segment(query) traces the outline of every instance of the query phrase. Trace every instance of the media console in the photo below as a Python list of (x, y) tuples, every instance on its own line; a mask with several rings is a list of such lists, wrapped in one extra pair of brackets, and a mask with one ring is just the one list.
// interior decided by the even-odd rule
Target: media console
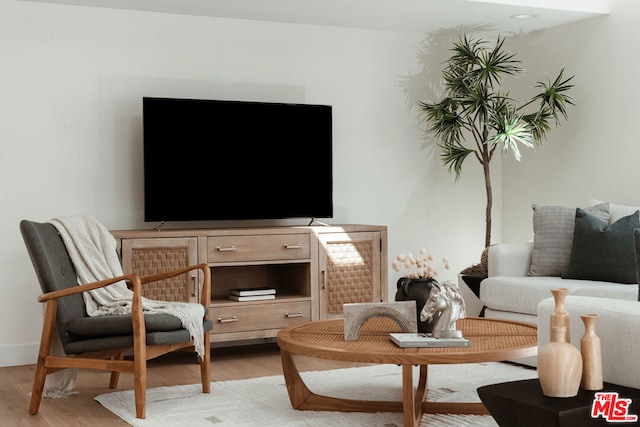
[[(388, 295), (387, 278), (387, 226), (350, 225), (168, 230), (117, 230), (111, 232), (117, 240), (123, 267), (125, 273), (156, 274), (177, 267), (206, 262), (211, 268), (212, 291), (211, 308), (214, 327), (211, 336), (211, 342), (226, 342), (275, 337), (282, 328), (307, 321), (341, 317), (343, 303), (386, 301)], [(144, 296), (154, 299), (196, 302), (202, 278), (193, 274), (161, 282), (144, 290)], [(229, 289), (260, 286), (276, 288), (276, 299), (241, 302), (228, 299)]]

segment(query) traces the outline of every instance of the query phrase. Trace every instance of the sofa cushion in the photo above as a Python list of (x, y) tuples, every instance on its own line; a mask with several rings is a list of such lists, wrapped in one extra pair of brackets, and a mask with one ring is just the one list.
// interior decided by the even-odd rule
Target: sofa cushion
[(597, 280), (621, 283), (637, 283), (635, 264), (634, 230), (640, 227), (640, 212), (638, 211), (611, 224), (596, 217), (579, 208), (576, 211), (574, 237), (569, 265), (564, 278), (591, 280)]
[(551, 288), (568, 288), (568, 294), (627, 300), (637, 300), (638, 285), (619, 284), (608, 282), (571, 279), (563, 279), (559, 277), (516, 277), (499, 276), (486, 278), (481, 282), (480, 295), (480, 300), (487, 308), (495, 310), (536, 315), (538, 303), (551, 296)]
[[(560, 206), (548, 206), (532, 205), (533, 213), (534, 244), (529, 272), (530, 276), (556, 276), (560, 277), (566, 273), (571, 253), (576, 212), (576, 208)], [(606, 221), (609, 216), (609, 203), (603, 203), (585, 208), (586, 211)]]
[(623, 217), (633, 214), (636, 210), (640, 210), (640, 207), (629, 206), (625, 205), (621, 205), (607, 202), (596, 199), (590, 199), (588, 204), (594, 206), (599, 204), (606, 203), (609, 207), (609, 223), (613, 223)]

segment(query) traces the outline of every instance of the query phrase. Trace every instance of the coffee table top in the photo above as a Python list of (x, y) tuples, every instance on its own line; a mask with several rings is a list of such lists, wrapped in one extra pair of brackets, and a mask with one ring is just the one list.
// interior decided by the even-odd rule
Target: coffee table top
[(464, 348), (400, 348), (390, 340), (389, 333), (401, 331), (398, 325), (390, 319), (383, 317), (369, 319), (361, 328), (358, 341), (344, 341), (344, 326), (343, 319), (313, 321), (283, 329), (278, 334), (278, 344), (282, 349), (291, 353), (326, 359), (366, 363), (413, 364), (417, 365), (471, 363), (499, 361), (537, 355), (537, 329), (534, 324), (485, 318), (466, 318), (457, 320), (457, 327), (463, 331), (463, 336), (471, 341), (471, 346)]

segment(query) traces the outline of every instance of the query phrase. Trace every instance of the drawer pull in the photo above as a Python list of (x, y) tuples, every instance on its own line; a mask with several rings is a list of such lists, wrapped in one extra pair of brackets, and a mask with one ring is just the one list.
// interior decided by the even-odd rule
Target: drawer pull
[(290, 313), (286, 312), (285, 315), (286, 318), (295, 318), (302, 317), (305, 315), (301, 312), (295, 313)]
[(285, 244), (283, 245), (285, 249), (303, 249), (303, 245), (300, 243), (294, 245), (290, 244)]
[(219, 247), (216, 247), (216, 251), (221, 252), (226, 252), (237, 251), (237, 247), (234, 245), (230, 246), (224, 247), (217, 246)]
[(239, 320), (237, 316), (233, 316), (230, 318), (217, 318), (217, 321), (220, 323), (226, 323), (235, 322)]

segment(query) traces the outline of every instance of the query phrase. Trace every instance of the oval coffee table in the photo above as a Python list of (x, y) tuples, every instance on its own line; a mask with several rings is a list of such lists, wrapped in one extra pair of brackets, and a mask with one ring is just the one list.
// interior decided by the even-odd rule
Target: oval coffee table
[[(309, 322), (284, 329), (278, 333), (277, 340), (280, 348), (284, 375), (292, 407), (299, 410), (325, 410), (351, 412), (404, 412), (404, 426), (418, 426), (423, 413), (481, 414), (486, 415), (490, 414), (481, 402), (430, 402), (425, 400), (428, 388), (427, 373), (429, 364), (456, 364), (501, 361), (537, 355), (537, 330), (534, 324), (481, 318), (465, 318), (457, 321), (457, 327), (463, 331), (463, 336), (471, 341), (471, 346), (464, 348), (400, 348), (389, 339), (389, 332), (401, 332), (397, 324), (385, 317), (377, 317), (366, 322), (361, 328), (358, 341), (344, 341), (344, 324), (342, 319), (338, 319)], [(352, 362), (402, 365), (402, 391), (403, 401), (367, 401), (330, 397), (313, 393), (303, 381), (295, 364), (294, 354), (331, 360)], [(413, 384), (413, 365), (420, 365), (417, 388)]]

